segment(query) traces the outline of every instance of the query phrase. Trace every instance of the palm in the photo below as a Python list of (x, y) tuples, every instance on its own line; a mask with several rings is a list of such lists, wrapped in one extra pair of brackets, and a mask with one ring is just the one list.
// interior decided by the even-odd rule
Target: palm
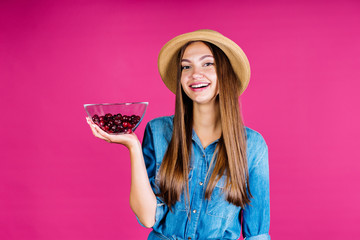
[(110, 142), (117, 143), (121, 143), (119, 144), (126, 143), (130, 143), (138, 141), (138, 139), (135, 133), (122, 134), (116, 135), (112, 135), (108, 134), (102, 130), (100, 129), (103, 133), (103, 134), (107, 136), (110, 141)]

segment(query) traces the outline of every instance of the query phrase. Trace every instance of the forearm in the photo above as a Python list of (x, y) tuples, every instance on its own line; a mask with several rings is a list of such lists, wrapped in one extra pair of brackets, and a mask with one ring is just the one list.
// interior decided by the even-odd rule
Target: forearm
[(148, 176), (146, 168), (140, 143), (139, 143), (129, 148), (131, 161), (131, 178), (130, 201), (130, 206), (133, 211), (136, 215), (142, 224), (147, 227), (151, 227), (155, 224), (155, 219), (156, 207), (157, 203), (155, 195), (151, 187)]

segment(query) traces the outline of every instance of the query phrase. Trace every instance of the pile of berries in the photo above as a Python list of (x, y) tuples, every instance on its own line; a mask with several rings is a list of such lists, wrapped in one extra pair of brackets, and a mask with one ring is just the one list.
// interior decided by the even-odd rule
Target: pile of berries
[(113, 114), (108, 113), (103, 116), (99, 116), (96, 114), (92, 116), (92, 121), (96, 124), (103, 130), (108, 133), (131, 133), (133, 129), (140, 120), (140, 117), (136, 115), (129, 116), (125, 115), (121, 115), (120, 113), (112, 115)]

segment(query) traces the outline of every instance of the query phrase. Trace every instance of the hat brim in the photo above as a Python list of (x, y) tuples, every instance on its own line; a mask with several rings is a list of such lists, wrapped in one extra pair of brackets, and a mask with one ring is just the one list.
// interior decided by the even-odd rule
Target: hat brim
[(183, 34), (176, 37), (167, 42), (162, 48), (159, 54), (158, 61), (158, 66), (159, 72), (163, 81), (169, 90), (176, 94), (177, 80), (176, 81), (178, 68), (177, 63), (177, 58), (181, 47), (190, 41), (205, 41), (214, 44), (222, 50), (228, 58), (237, 77), (240, 82), (238, 91), (240, 96), (248, 86), (250, 78), (250, 65), (247, 57), (241, 48), (234, 42), (228, 38), (217, 32), (212, 30), (199, 30), (192, 32)]

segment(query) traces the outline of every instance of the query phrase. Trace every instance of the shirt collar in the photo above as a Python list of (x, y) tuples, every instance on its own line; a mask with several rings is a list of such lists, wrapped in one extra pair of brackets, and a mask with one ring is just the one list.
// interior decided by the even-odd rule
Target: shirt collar
[[(203, 151), (204, 149), (199, 138), (196, 133), (194, 129), (192, 129), (192, 139)], [(220, 140), (218, 139), (214, 141), (205, 148), (207, 149), (211, 146), (216, 144), (216, 143)]]

